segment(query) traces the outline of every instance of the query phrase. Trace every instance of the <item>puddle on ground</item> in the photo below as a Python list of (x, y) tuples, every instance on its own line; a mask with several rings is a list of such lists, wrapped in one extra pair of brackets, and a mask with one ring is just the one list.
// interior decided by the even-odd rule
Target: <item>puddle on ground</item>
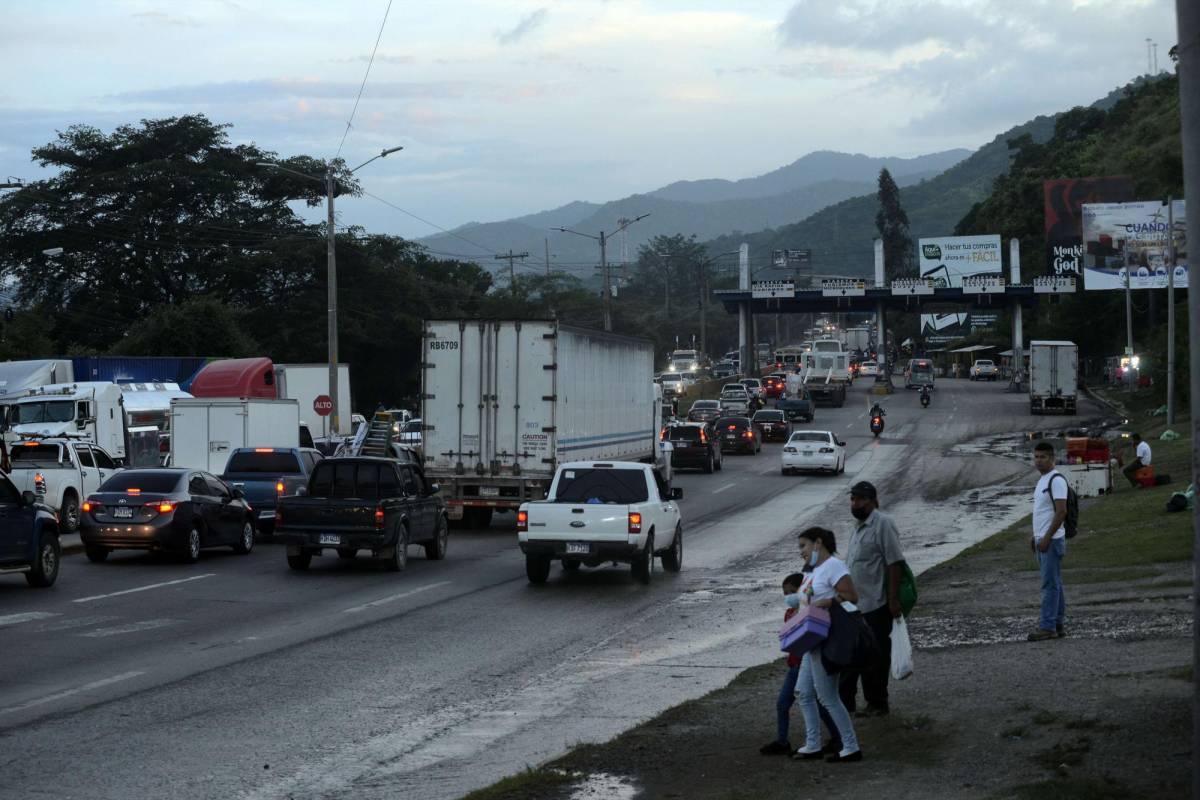
[(956, 456), (991, 455), (1016, 459), (1029, 462), (1032, 457), (1032, 450), (1037, 441), (1045, 439), (1055, 442), (1063, 442), (1056, 450), (1065, 449), (1065, 438), (1088, 436), (1113, 440), (1119, 437), (1116, 427), (1124, 423), (1120, 418), (1108, 418), (1100, 421), (1091, 421), (1086, 424), (1034, 430), (1018, 433), (991, 435), (952, 446), (947, 453)]
[(569, 796), (570, 800), (631, 800), (639, 794), (638, 789), (629, 779), (604, 773), (596, 773), (588, 776), (583, 780), (573, 786)]

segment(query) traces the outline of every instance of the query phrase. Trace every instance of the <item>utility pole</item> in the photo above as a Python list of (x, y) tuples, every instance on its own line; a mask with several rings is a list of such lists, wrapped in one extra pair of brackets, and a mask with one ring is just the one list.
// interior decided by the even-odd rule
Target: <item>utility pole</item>
[[(510, 268), (510, 292), (515, 293), (516, 289), (515, 274), (515, 260), (523, 260), (529, 257), (529, 252), (515, 253), (510, 249), (507, 254), (498, 254), (494, 256), (494, 260), (508, 260)], [(547, 260), (547, 275), (548, 273), (548, 258)]]
[(1134, 354), (1133, 346), (1132, 317), (1130, 265), (1130, 240), (1126, 239), (1124, 243), (1123, 254), (1125, 278), (1125, 298), (1127, 341), (1125, 354), (1129, 361), (1129, 367), (1126, 371), (1127, 389), (1132, 392), (1134, 386), (1133, 377), (1133, 363), (1132, 359)]
[[(551, 229), (563, 232), (570, 233), (592, 239), (599, 242), (600, 250), (600, 266), (603, 282), (602, 299), (604, 326), (605, 331), (612, 331), (611, 310), (611, 291), (612, 287), (607, 258), (607, 240), (611, 235), (602, 230), (595, 236), (570, 229), (559, 227)], [(644, 214), (632, 219), (622, 218), (621, 224), (612, 234), (623, 232), (628, 226), (650, 215)]]
[[(310, 180), (324, 183), (327, 202), (327, 313), (328, 320), (327, 343), (329, 367), (329, 385), (328, 392), (332, 407), (329, 419), (331, 437), (338, 435), (340, 408), (338, 370), (336, 243), (334, 200), (337, 189), (335, 175), (335, 168), (338, 162), (334, 160), (327, 162), (323, 178), (299, 172), (273, 162), (257, 162), (255, 166), (271, 168)], [(374, 160), (402, 150), (402, 146), (385, 149), (348, 172), (350, 176)]]
[(1167, 325), (1168, 329), (1167, 342), (1167, 422), (1170, 426), (1176, 423), (1175, 378), (1175, 312), (1174, 275), (1176, 264), (1176, 255), (1174, 235), (1173, 196), (1167, 199), (1168, 241), (1167, 267), (1168, 271), (1167, 294)]
[(550, 257), (548, 243), (548, 237), (544, 237), (545, 257), (545, 265), (546, 277), (550, 277)]
[[(1186, 204), (1187, 225), (1186, 230), (1187, 242), (1200, 241), (1200, 4), (1192, 0), (1176, 0), (1179, 90), (1184, 174), (1184, 197), (1191, 199)], [(1200, 439), (1200, 285), (1189, 275), (1188, 299), (1189, 339), (1189, 367), (1192, 448), (1192, 482), (1200, 481), (1200, 450), (1195, 445)], [(1200, 747), (1192, 746), (1191, 750), (1192, 798), (1200, 800)], [(1193, 681), (1192, 719), (1193, 723), (1193, 743), (1200, 740), (1200, 684)], [(1200, 503), (1195, 503), (1193, 511), (1193, 564), (1200, 564), (1200, 525)], [(1193, 568), (1193, 630), (1200, 624), (1200, 570)], [(1193, 635), (1193, 672), (1200, 667), (1200, 637)]]

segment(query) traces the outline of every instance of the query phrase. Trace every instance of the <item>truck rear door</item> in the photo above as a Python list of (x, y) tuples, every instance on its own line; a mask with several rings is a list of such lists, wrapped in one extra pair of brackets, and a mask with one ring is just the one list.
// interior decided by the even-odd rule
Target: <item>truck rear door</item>
[(555, 437), (555, 325), (549, 322), (427, 321), (424, 336), (423, 380), (423, 445), (428, 473), (436, 475), (474, 474), (477, 470), (486, 475), (513, 476), (546, 473), (553, 468)]

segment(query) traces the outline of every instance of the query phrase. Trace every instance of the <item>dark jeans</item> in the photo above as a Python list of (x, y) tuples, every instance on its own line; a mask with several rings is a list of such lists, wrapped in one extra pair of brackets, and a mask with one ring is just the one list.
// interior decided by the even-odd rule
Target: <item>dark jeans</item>
[[(790, 711), (796, 699), (795, 690), (800, 667), (788, 667), (784, 682), (781, 687), (777, 702), (777, 741), (781, 743), (789, 742)], [(824, 706), (819, 706), (819, 713), (822, 722), (830, 732), (832, 741), (840, 742), (840, 734)]]
[(1134, 458), (1129, 464), (1122, 469), (1124, 475), (1130, 483), (1135, 488), (1139, 485), (1134, 476), (1135, 473), (1144, 466), (1140, 460), (1140, 458)]
[(862, 615), (874, 633), (880, 649), (880, 660), (874, 667), (861, 671), (845, 670), (840, 673), (839, 686), (839, 693), (847, 711), (853, 713), (856, 709), (856, 701), (859, 682), (861, 681), (864, 699), (869, 706), (883, 710), (889, 709), (888, 690), (887, 685), (890, 671), (892, 616), (886, 604), (880, 608)]

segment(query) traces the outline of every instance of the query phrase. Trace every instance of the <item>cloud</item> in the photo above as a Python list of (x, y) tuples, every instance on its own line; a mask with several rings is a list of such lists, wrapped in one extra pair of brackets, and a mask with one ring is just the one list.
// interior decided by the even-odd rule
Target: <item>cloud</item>
[(503, 45), (510, 45), (518, 42), (543, 24), (548, 16), (548, 11), (545, 7), (537, 9), (520, 19), (516, 26), (506, 31), (498, 31), (496, 35), (497, 41)]
[(146, 11), (142, 12), (137, 12), (132, 15), (135, 19), (154, 24), (181, 27), (199, 27), (199, 23), (194, 19), (188, 16), (171, 14), (160, 11)]
[[(359, 87), (359, 83), (289, 78), (285, 79), (264, 79), (198, 84), (130, 91), (109, 95), (106, 99), (118, 102), (184, 104), (214, 102), (235, 103), (290, 99), (325, 99), (344, 100), (353, 98)], [(416, 82), (377, 81), (370, 84), (369, 93), (373, 98), (390, 99), (429, 98), (459, 98), (479, 90), (483, 85), (464, 81)]]
[(1004, 35), (1010, 24), (1005, 18), (995, 15), (987, 5), (965, 5), (933, 0), (905, 4), (875, 0), (842, 0), (834, 4), (823, 0), (801, 0), (792, 6), (778, 30), (782, 42), (789, 47), (802, 47), (810, 45), (859, 48), (888, 53), (926, 41), (933, 40), (958, 47), (971, 40)]

